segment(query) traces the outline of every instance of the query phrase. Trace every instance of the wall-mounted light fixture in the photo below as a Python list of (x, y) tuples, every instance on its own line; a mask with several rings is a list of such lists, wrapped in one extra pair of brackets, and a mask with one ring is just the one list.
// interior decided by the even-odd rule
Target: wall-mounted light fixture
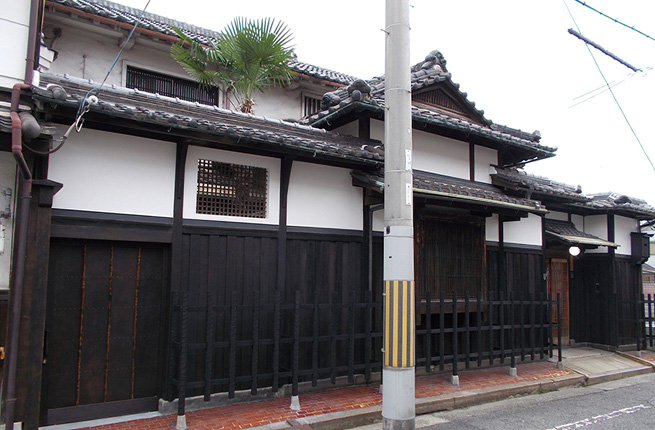
[(581, 254), (581, 250), (579, 247), (575, 246), (571, 246), (569, 249), (569, 254), (574, 257), (576, 257)]

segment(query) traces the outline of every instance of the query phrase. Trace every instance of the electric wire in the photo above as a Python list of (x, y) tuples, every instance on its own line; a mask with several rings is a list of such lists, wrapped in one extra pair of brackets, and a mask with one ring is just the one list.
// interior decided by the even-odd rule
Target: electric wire
[(68, 128), (62, 137), (60, 143), (53, 149), (46, 151), (39, 151), (27, 146), (27, 149), (35, 153), (43, 155), (51, 154), (59, 150), (63, 145), (67, 139), (70, 133), (74, 129), (79, 133), (83, 127), (84, 121), (83, 116), (90, 110), (91, 104), (95, 104), (91, 98), (94, 92), (101, 90), (117, 62), (123, 51), (132, 37), (145, 12), (151, 1), (152, 0), (148, 0), (146, 4), (135, 21), (134, 25), (121, 47), (105, 76), (99, 86), (91, 89), (86, 93), (79, 105), (76, 115), (75, 121)]
[(637, 29), (633, 26), (630, 26), (620, 21), (619, 20), (609, 16), (602, 12), (594, 8), (589, 5), (584, 1), (578, 0), (573, 0), (580, 4), (601, 15), (602, 16), (607, 18), (615, 22), (644, 36), (654, 41), (655, 41), (655, 39), (652, 37), (644, 33)]
[[(650, 164), (654, 172), (655, 170), (655, 166), (652, 161), (633, 127), (632, 126), (624, 111), (614, 93), (599, 65), (593, 53), (587, 44), (585, 44), (588, 51), (591, 56), (593, 61), (615, 102), (628, 126), (643, 152), (646, 158)], [(563, 0), (566, 8), (571, 18), (579, 33), (581, 33), (580, 29), (568, 6), (565, 0)]]

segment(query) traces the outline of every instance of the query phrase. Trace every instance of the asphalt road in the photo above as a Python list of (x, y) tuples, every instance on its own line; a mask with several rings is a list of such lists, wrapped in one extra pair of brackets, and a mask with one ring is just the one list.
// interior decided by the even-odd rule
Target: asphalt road
[(511, 399), (464, 409), (438, 413), (416, 417), (416, 428), (436, 430), (469, 429), (512, 429), (565, 430), (583, 428), (591, 430), (610, 429), (655, 429), (655, 373), (587, 387), (575, 388), (567, 388), (560, 391)]

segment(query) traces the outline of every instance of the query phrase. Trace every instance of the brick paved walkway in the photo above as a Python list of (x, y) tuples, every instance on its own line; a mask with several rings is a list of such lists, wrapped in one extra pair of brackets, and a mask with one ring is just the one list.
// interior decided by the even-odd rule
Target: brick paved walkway
[[(380, 405), (382, 401), (378, 384), (343, 388), (316, 393), (300, 394), (301, 411), (293, 411), (289, 409), (290, 397), (217, 407), (198, 411), (188, 412), (186, 416), (189, 429), (241, 429), (310, 416)], [(552, 362), (535, 362), (517, 365), (518, 377), (509, 377), (508, 372), (509, 366), (463, 371), (459, 373), (460, 386), (450, 385), (450, 374), (441, 374), (416, 378), (416, 397), (420, 398), (518, 382), (552, 378), (573, 373), (566, 370), (558, 370)], [(94, 430), (169, 430), (175, 427), (176, 419), (175, 414), (163, 417), (151, 418), (87, 428)]]

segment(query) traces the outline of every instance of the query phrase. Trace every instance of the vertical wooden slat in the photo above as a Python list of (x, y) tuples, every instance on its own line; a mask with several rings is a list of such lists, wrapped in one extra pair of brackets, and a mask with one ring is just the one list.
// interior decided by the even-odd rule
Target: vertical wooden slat
[(493, 298), (494, 295), (493, 292), (489, 292), (488, 311), (488, 316), (489, 338), (489, 364), (493, 366), (494, 358), (494, 344), (493, 337), (494, 339), (493, 320), (493, 307), (494, 303)]
[(440, 371), (444, 371), (445, 359), (445, 295), (444, 290), (440, 291), (439, 308), (439, 318), (440, 322), (439, 333), (439, 359), (440, 361), (439, 365)]
[(348, 352), (348, 380), (351, 384), (354, 382), (355, 340), (355, 294), (352, 290), (349, 295), (349, 308), (348, 327), (349, 331)]
[(429, 289), (426, 293), (426, 325), (425, 348), (425, 360), (426, 358), (425, 368), (426, 372), (432, 372), (432, 347), (431, 343), (432, 337), (432, 332), (431, 319), (432, 315), (431, 302), (431, 292)]
[(501, 290), (499, 294), (499, 311), (500, 333), (500, 363), (504, 365), (505, 359), (505, 352), (506, 348), (505, 335), (506, 328), (505, 321), (505, 308), (504, 291)]
[(180, 345), (179, 372), (178, 399), (178, 415), (181, 416), (185, 415), (185, 405), (187, 385), (187, 362), (188, 340), (188, 306), (189, 304), (187, 291), (182, 291), (181, 296), (181, 301), (180, 334), (181, 334)]
[(519, 312), (520, 334), (519, 332), (520, 347), (521, 361), (525, 361), (525, 326), (524, 322), (525, 318), (525, 310), (523, 296), (524, 296), (523, 292), (519, 292)]
[(536, 306), (535, 299), (536, 299), (535, 295), (531, 293), (529, 296), (530, 302), (530, 356), (531, 360), (535, 359), (536, 348), (535, 341), (535, 312)]
[(251, 358), (251, 372), (252, 376), (251, 389), (251, 394), (256, 396), (258, 387), (258, 377), (259, 357), (260, 331), (261, 305), (260, 289), (258, 288), (253, 291), (255, 301), (253, 309), (253, 346)]
[(137, 331), (138, 313), (139, 293), (141, 262), (141, 248), (139, 248), (137, 254), (137, 270), (135, 280), (134, 302), (133, 313), (132, 347), (131, 368), (131, 387), (130, 398), (134, 399), (135, 377), (135, 366), (137, 343)]
[(562, 329), (560, 321), (561, 321), (561, 300), (560, 293), (557, 293), (557, 311), (558, 325), (557, 323), (558, 329), (558, 363), (561, 363), (562, 359), (562, 355), (561, 351), (562, 347)]
[(215, 287), (209, 284), (207, 289), (206, 318), (205, 354), (204, 383), (204, 401), (210, 401), (211, 397), (212, 387), (211, 383), (213, 370), (214, 342), (216, 318), (214, 309), (215, 305)]
[(516, 367), (515, 338), (515, 311), (514, 292), (510, 292), (509, 295), (510, 317), (510, 322), (511, 326), (510, 331), (510, 339), (511, 361), (511, 367), (514, 368)]
[(318, 291), (314, 291), (313, 296), (313, 320), (312, 324), (313, 330), (312, 355), (312, 386), (315, 387), (317, 386), (318, 376), (318, 363), (319, 343), (318, 338), (320, 333), (319, 330), (320, 318), (319, 295)]
[(465, 351), (465, 368), (470, 370), (470, 298), (468, 290), (465, 294), (465, 312), (464, 316), (465, 320), (465, 343), (464, 347)]
[(482, 341), (483, 337), (482, 332), (482, 306), (483, 308), (482, 294), (479, 289), (477, 292), (477, 335), (476, 339), (477, 349), (477, 366), (481, 368), (482, 362)]
[(80, 404), (80, 387), (82, 368), (82, 357), (83, 335), (84, 307), (86, 288), (86, 276), (87, 254), (87, 248), (85, 244), (83, 252), (83, 263), (82, 274), (81, 293), (80, 308), (79, 327), (78, 350), (77, 378), (76, 383), (76, 395), (75, 404), (76, 406)]
[(458, 311), (457, 307), (458, 305), (458, 301), (457, 290), (454, 290), (452, 297), (452, 335), (453, 362), (452, 367), (453, 365), (452, 375), (457, 376), (458, 374)]
[(298, 396), (299, 370), (299, 361), (300, 339), (300, 290), (295, 290), (294, 311), (293, 334), (292, 370), (292, 396)]
[(230, 323), (229, 346), (229, 379), (228, 398), (234, 398), (236, 389), (236, 377), (237, 343), (237, 292), (233, 290), (230, 311)]
[(366, 306), (365, 321), (365, 347), (364, 351), (365, 371), (365, 380), (368, 384), (370, 382), (371, 372), (371, 351), (373, 347), (372, 344), (372, 331), (373, 305), (372, 291), (368, 289), (365, 293)]
[(279, 386), (280, 341), (281, 310), (280, 299), (281, 293), (279, 289), (275, 291), (274, 310), (274, 326), (273, 333), (274, 337), (273, 358), (273, 382), (272, 391), (277, 393)]
[(108, 393), (109, 360), (110, 352), (111, 326), (112, 304), (112, 287), (113, 283), (114, 261), (114, 249), (113, 245), (110, 249), (110, 264), (108, 284), (108, 298), (107, 321), (106, 346), (105, 363), (103, 387), (103, 401), (107, 403)]
[(175, 374), (175, 348), (171, 346), (175, 342), (179, 342), (178, 336), (179, 330), (178, 324), (179, 324), (181, 304), (179, 302), (179, 294), (177, 291), (173, 291), (171, 295), (170, 331), (170, 336), (168, 354), (168, 368), (167, 399), (173, 399), (174, 393), (173, 375)]
[(332, 326), (331, 341), (330, 368), (330, 378), (332, 384), (336, 384), (336, 364), (337, 335), (338, 313), (338, 296), (336, 292), (332, 294), (332, 321), (331, 328)]

